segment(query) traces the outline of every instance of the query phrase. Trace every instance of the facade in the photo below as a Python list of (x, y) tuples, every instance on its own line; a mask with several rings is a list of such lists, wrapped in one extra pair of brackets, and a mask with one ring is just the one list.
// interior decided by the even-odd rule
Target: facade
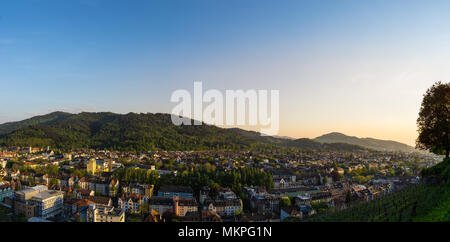
[(101, 205), (91, 204), (87, 210), (87, 222), (125, 222), (125, 210), (121, 209), (117, 209), (111, 206), (107, 206)]
[(87, 169), (88, 173), (93, 174), (97, 173), (98, 172), (111, 172), (113, 168), (112, 169), (113, 163), (112, 165), (112, 160), (106, 162), (102, 160), (96, 160), (95, 158), (91, 158), (87, 163)]
[(280, 197), (266, 194), (259, 194), (256, 196), (254, 196), (250, 198), (250, 204), (251, 208), (256, 209), (258, 213), (271, 212), (279, 212), (280, 206), (279, 208)]
[(79, 186), (80, 185), (81, 189), (88, 190), (92, 190), (96, 193), (106, 196), (114, 197), (117, 193), (119, 186), (119, 181), (116, 179), (108, 179), (94, 178), (90, 178), (82, 177), (78, 182)]
[(132, 194), (136, 196), (131, 196), (127, 198), (124, 196), (118, 199), (118, 202), (119, 208), (123, 209), (128, 212), (131, 213), (137, 213), (139, 212), (141, 207), (142, 201), (136, 194)]
[(164, 214), (167, 210), (172, 209), (173, 209), (173, 200), (172, 198), (162, 197), (154, 197), (149, 200), (149, 211), (153, 211), (154, 210), (158, 212), (158, 214)]
[(176, 196), (174, 199), (174, 205), (175, 209), (174, 210), (176, 215), (179, 216), (183, 217), (187, 214), (185, 213), (193, 212), (197, 212), (198, 210), (198, 204), (195, 198), (179, 198), (179, 200)]
[(208, 211), (217, 213), (221, 216), (232, 216), (239, 212), (243, 211), (243, 203), (241, 199), (237, 198), (235, 199), (219, 200), (213, 201), (209, 201), (206, 203), (207, 207), (205, 207)]
[(149, 212), (154, 210), (158, 212), (158, 214), (163, 214), (169, 210), (173, 211), (176, 216), (184, 217), (187, 213), (198, 212), (198, 203), (195, 198), (180, 198), (176, 196), (172, 198), (164, 197), (155, 197), (150, 199), (149, 204)]
[(123, 193), (129, 195), (135, 194), (143, 198), (143, 201), (146, 202), (152, 197), (153, 189), (154, 189), (154, 185), (142, 184), (138, 183), (135, 183), (124, 186), (122, 186)]
[(1, 159), (0, 160), (0, 168), (6, 168), (7, 162), (7, 160)]
[(25, 201), (21, 201), (18, 200), (14, 201), (14, 214), (17, 215), (24, 215), (28, 218), (34, 217), (35, 213), (35, 205), (27, 202)]
[(63, 212), (63, 199), (64, 193), (61, 191), (51, 190), (44, 191), (31, 198), (30, 202), (35, 205), (35, 216), (41, 218), (48, 218), (56, 216)]
[(95, 174), (97, 171), (97, 160), (96, 162), (95, 158), (91, 158), (91, 160), (90, 158), (87, 164), (87, 172), (91, 174)]
[(95, 196), (95, 192), (92, 190), (88, 190), (80, 189), (75, 191), (74, 190), (74, 194), (75, 194), (77, 199), (83, 199), (91, 196)]

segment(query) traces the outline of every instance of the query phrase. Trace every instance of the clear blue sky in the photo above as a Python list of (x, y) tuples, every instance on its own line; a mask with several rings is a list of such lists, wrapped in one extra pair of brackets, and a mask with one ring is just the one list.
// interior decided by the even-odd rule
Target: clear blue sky
[(0, 2), (0, 74), (1, 96), (0, 123), (22, 119), (56, 110), (76, 112), (82, 111), (145, 112), (169, 112), (174, 105), (169, 101), (172, 91), (182, 88), (192, 90), (194, 81), (203, 81), (205, 89), (279, 89), (281, 102), (281, 134), (297, 137), (314, 137), (327, 132), (336, 131), (358, 136), (392, 139), (412, 144), (416, 136), (415, 122), (423, 93), (435, 80), (450, 80), (450, 1), (341, 0), (287, 1), (241, 0), (168, 0), (164, 1), (138, 0), (5, 0)]

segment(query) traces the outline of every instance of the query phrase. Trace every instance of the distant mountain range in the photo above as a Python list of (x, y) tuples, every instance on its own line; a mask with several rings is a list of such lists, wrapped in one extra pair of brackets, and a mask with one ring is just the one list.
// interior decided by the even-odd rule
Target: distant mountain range
[(314, 139), (295, 139), (284, 137), (261, 136), (258, 132), (244, 130), (236, 128), (227, 129), (205, 124), (198, 126), (176, 126), (172, 124), (170, 114), (143, 114), (87, 113), (73, 114), (61, 112), (56, 112), (45, 115), (39, 116), (17, 122), (4, 123), (0, 125), (0, 146), (25, 146), (44, 147), (48, 146), (65, 149), (84, 148), (144, 151), (153, 150), (190, 150), (229, 149), (234, 150), (256, 148), (260, 149), (283, 148), (291, 148), (303, 150), (357, 151), (370, 149), (383, 150), (391, 150), (396, 149), (405, 151), (408, 146), (397, 142), (369, 139), (373, 142), (356, 142), (359, 138), (353, 137), (344, 140), (345, 135), (328, 134)]
[(375, 150), (386, 151), (395, 151), (412, 152), (416, 151), (414, 147), (395, 141), (374, 139), (375, 138), (360, 138), (353, 136), (348, 136), (344, 134), (335, 132), (323, 135), (312, 140), (322, 143), (344, 143), (356, 145), (364, 147)]

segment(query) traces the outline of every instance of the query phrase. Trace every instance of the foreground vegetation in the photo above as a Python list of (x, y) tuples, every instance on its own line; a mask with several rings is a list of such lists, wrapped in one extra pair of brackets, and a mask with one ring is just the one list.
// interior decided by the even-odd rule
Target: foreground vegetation
[(327, 213), (309, 218), (307, 221), (314, 222), (400, 222), (423, 221), (450, 221), (450, 186), (446, 184), (430, 186), (420, 184), (408, 188), (396, 193), (390, 194), (380, 198), (337, 212)]
[(401, 222), (418, 222), (422, 221), (427, 222), (437, 222), (450, 221), (450, 185), (449, 181), (450, 173), (450, 159), (446, 159), (441, 163), (434, 167), (423, 170), (422, 175), (424, 182), (421, 184), (415, 185), (398, 192), (381, 197), (374, 200), (357, 205), (341, 211), (324, 213), (313, 216), (306, 220), (312, 222)]

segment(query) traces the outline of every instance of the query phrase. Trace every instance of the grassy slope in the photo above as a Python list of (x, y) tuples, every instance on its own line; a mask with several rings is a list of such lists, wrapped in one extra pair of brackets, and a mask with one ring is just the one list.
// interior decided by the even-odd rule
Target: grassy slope
[(435, 206), (431, 208), (426, 210), (425, 210), (423, 214), (418, 213), (417, 216), (411, 220), (417, 222), (423, 221), (421, 222), (450, 222), (450, 186), (448, 185), (444, 186), (443, 184), (439, 186), (433, 186), (429, 187), (429, 190), (427, 194), (437, 194), (435, 198), (426, 200)]
[(431, 168), (426, 169), (422, 172), (422, 176), (426, 178), (429, 177), (433, 177), (438, 184), (429, 186), (429, 194), (434, 194), (434, 200), (432, 196), (428, 196), (427, 200), (431, 203), (435, 204), (433, 208), (429, 209), (425, 214), (418, 214), (418, 216), (412, 220), (415, 221), (450, 221), (450, 159), (446, 159), (441, 163)]

